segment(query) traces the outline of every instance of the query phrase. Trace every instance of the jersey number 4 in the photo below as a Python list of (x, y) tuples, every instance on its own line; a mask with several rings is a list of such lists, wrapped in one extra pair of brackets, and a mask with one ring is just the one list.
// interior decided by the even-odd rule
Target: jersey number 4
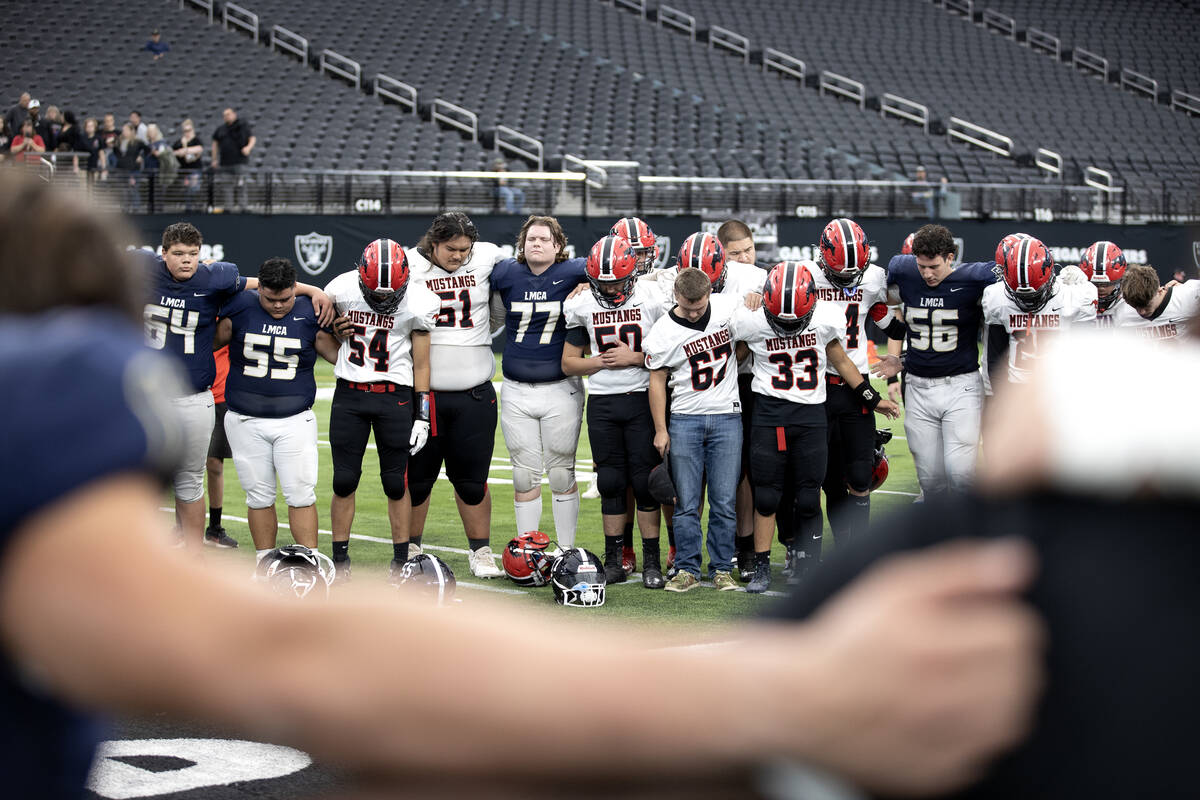
[[(692, 371), (692, 387), (694, 391), (704, 391), (721, 382), (725, 375), (730, 360), (733, 354), (732, 344), (726, 343), (713, 349), (699, 352), (689, 358)], [(714, 379), (714, 368), (716, 371)]]
[[(243, 372), (246, 377), (257, 378), (269, 378), (279, 380), (290, 380), (295, 377), (299, 361), (299, 354), (287, 352), (301, 350), (303, 345), (301, 339), (252, 333), (246, 333), (244, 339), (243, 355), (246, 361)], [(272, 360), (278, 363), (272, 367)]]
[(352, 336), (349, 341), (350, 353), (347, 358), (350, 363), (359, 366), (364, 366), (368, 357), (373, 361), (375, 371), (382, 373), (387, 371), (389, 361), (388, 342), (388, 331), (379, 328), (367, 343), (364, 326), (351, 325)]

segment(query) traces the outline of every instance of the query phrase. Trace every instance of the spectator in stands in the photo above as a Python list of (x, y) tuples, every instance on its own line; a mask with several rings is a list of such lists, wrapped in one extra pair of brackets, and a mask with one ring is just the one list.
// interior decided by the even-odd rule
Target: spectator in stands
[[(85, 166), (89, 179), (94, 179), (98, 173), (103, 177), (107, 177), (107, 157), (97, 121), (94, 117), (89, 117), (85, 121), (81, 132), (76, 141), (76, 152), (89, 154)], [(79, 161), (77, 156), (74, 162), (74, 171), (79, 172)]]
[(239, 210), (244, 210), (247, 203), (245, 181), (243, 172), (249, 156), (257, 142), (249, 123), (240, 119), (234, 109), (226, 107), (223, 111), (223, 123), (217, 127), (212, 136), (212, 164), (215, 171), (224, 176), (225, 206), (229, 207), (233, 205), (233, 197), (235, 185), (238, 193)]
[(142, 120), (142, 116), (138, 110), (132, 110), (129, 116), (129, 124), (132, 125), (135, 131), (136, 138), (144, 144), (149, 144), (148, 133), (148, 125)]
[(196, 135), (193, 121), (189, 118), (182, 121), (180, 137), (171, 145), (179, 168), (182, 186), (186, 196), (185, 200), (188, 210), (192, 208), (194, 199), (200, 190), (204, 148), (202, 142)]
[(111, 113), (106, 113), (103, 118), (103, 124), (99, 132), (100, 137), (105, 151), (111, 152), (115, 146), (116, 142), (120, 135), (120, 131), (115, 126), (115, 115)]
[(11, 152), (13, 156), (13, 160), (19, 163), (35, 163), (40, 159), (40, 155), (46, 150), (43, 138), (35, 132), (35, 126), (32, 118), (28, 117), (22, 122), (20, 132), (12, 139)]
[(164, 57), (170, 48), (169, 44), (161, 40), (160, 30), (156, 29), (151, 32), (150, 40), (144, 45), (143, 50), (152, 53), (152, 60), (156, 61)]
[(4, 119), (10, 136), (15, 135), (20, 129), (20, 125), (28, 115), (28, 107), (31, 101), (31, 96), (27, 91), (20, 95), (18, 103), (9, 109), (5, 114)]
[[(508, 184), (508, 177), (501, 176), (497, 180), (496, 195), (503, 202), (506, 214), (521, 214), (524, 201), (524, 193), (522, 188)], [(507, 166), (503, 159), (496, 159), (493, 164), (493, 171), (503, 173), (507, 171)]]
[(120, 136), (109, 156), (110, 167), (119, 175), (127, 188), (124, 198), (124, 204), (127, 210), (135, 211), (140, 208), (139, 184), (148, 148), (136, 136), (135, 128), (128, 122), (122, 128)]
[(74, 112), (66, 109), (62, 114), (62, 123), (56, 139), (55, 150), (62, 152), (77, 152), (78, 139), (80, 134), (77, 118)]
[(923, 204), (926, 212), (926, 217), (931, 220), (936, 218), (936, 214), (934, 190), (931, 188), (926, 188), (929, 183), (927, 171), (923, 165), (919, 165), (916, 169), (913, 182), (923, 186), (912, 193), (913, 199)]
[(0, 117), (0, 165), (9, 157), (11, 138), (6, 120)]
[(160, 202), (164, 195), (163, 191), (174, 182), (178, 172), (178, 162), (170, 146), (165, 140), (158, 125), (151, 122), (147, 128), (149, 144), (146, 159), (146, 171), (154, 181), (152, 185)]
[(48, 151), (56, 151), (63, 124), (62, 114), (56, 105), (49, 105), (37, 126), (36, 131), (42, 137)]

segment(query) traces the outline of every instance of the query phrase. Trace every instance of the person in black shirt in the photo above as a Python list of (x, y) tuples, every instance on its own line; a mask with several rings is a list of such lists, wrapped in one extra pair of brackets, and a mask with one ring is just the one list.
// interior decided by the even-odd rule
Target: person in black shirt
[(245, 176), (241, 174), (257, 141), (248, 122), (241, 120), (231, 107), (223, 110), (223, 124), (217, 127), (212, 138), (212, 164), (215, 170), (226, 176), (223, 182), (226, 208), (232, 206), (235, 185), (237, 190), (239, 209), (244, 210), (247, 203), (247, 194)]

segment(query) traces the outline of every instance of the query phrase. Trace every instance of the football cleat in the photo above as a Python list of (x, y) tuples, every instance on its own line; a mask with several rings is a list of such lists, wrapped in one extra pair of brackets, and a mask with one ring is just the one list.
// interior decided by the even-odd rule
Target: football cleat
[(821, 234), (818, 251), (818, 264), (830, 282), (839, 288), (848, 289), (858, 285), (870, 263), (870, 247), (863, 229), (855, 221), (844, 218), (837, 218), (828, 223)]
[(796, 336), (807, 327), (815, 310), (817, 299), (811, 268), (817, 266), (811, 261), (790, 261), (777, 263), (768, 273), (762, 293), (762, 308), (772, 330), (780, 337)]
[(502, 563), (505, 574), (515, 583), (522, 586), (543, 586), (548, 584), (553, 558), (548, 552), (550, 541), (547, 534), (537, 531), (520, 534), (508, 542), (502, 554)]
[(646, 559), (642, 573), (642, 583), (644, 588), (651, 589), (662, 589), (665, 585), (665, 580), (657, 557), (651, 557)]
[(378, 314), (390, 314), (395, 312), (406, 293), (409, 271), (406, 254), (399, 244), (389, 239), (377, 239), (366, 247), (357, 265), (360, 289), (365, 301)]
[(637, 257), (627, 240), (610, 234), (594, 244), (585, 263), (585, 271), (594, 299), (603, 308), (614, 309), (623, 305), (632, 296), (638, 273)]
[(505, 573), (496, 566), (493, 553), (490, 547), (485, 545), (477, 550), (469, 551), (468, 558), (471, 572), (476, 578), (490, 579), (499, 577)]
[(755, 556), (752, 551), (743, 551), (736, 554), (736, 566), (738, 573), (738, 577), (741, 582), (747, 583), (753, 579), (756, 567)]
[(694, 233), (687, 237), (680, 249), (677, 258), (677, 268), (681, 270), (687, 268), (699, 268), (709, 277), (713, 292), (718, 293), (724, 288), (726, 273), (726, 258), (723, 246), (715, 235), (707, 233)]
[(751, 593), (762, 593), (768, 590), (771, 584), (771, 569), (769, 563), (756, 563), (754, 569), (752, 576), (746, 587), (746, 592)]
[(581, 548), (569, 548), (556, 558), (551, 569), (551, 583), (557, 604), (573, 607), (591, 607), (602, 606), (605, 601), (605, 569), (599, 558), (593, 553)]
[(634, 548), (630, 545), (624, 545), (622, 552), (622, 567), (628, 577), (637, 571), (637, 557)]
[(1055, 279), (1053, 257), (1041, 241), (1031, 237), (1018, 240), (1004, 251), (1004, 262), (999, 264), (1002, 270), (1006, 293), (1024, 313), (1036, 313), (1042, 309), (1052, 294)]
[(207, 546), (213, 546), (222, 549), (232, 549), (237, 548), (239, 544), (236, 539), (228, 535), (224, 527), (219, 527), (213, 528), (211, 527), (206, 529), (204, 537), (204, 544)]

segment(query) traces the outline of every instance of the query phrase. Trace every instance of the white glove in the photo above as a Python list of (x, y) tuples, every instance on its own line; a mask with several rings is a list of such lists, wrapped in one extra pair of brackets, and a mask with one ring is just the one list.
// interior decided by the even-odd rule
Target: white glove
[(1066, 265), (1060, 272), (1058, 276), (1059, 280), (1065, 285), (1078, 285), (1088, 283), (1087, 275), (1077, 266), (1073, 265)]
[(419, 420), (414, 420), (410, 440), (410, 454), (416, 455), (425, 445), (429, 437), (430, 425), (429, 421)]

